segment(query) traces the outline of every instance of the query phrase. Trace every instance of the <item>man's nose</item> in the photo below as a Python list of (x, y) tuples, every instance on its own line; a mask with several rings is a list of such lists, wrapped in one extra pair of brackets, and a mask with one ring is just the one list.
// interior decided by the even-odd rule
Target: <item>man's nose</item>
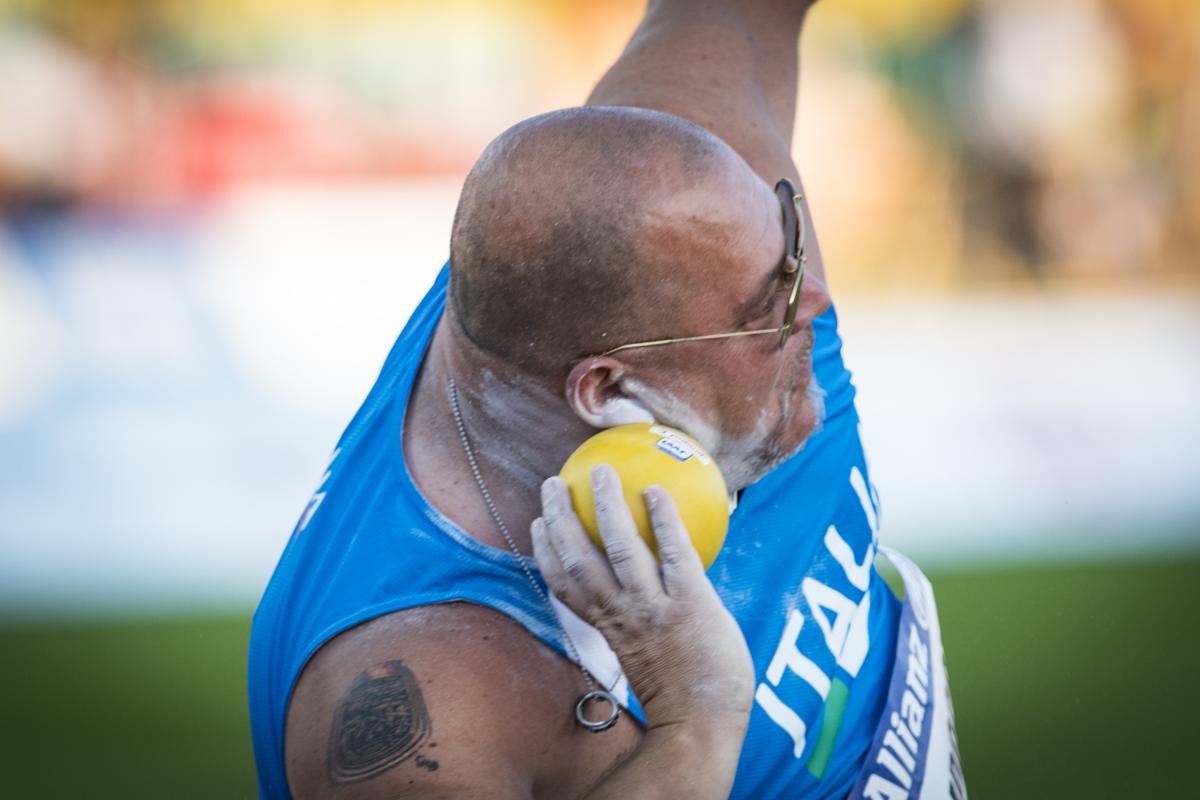
[(812, 320), (821, 315), (830, 308), (832, 301), (827, 287), (822, 279), (816, 274), (809, 273), (804, 276), (797, 308), (796, 327), (809, 324)]

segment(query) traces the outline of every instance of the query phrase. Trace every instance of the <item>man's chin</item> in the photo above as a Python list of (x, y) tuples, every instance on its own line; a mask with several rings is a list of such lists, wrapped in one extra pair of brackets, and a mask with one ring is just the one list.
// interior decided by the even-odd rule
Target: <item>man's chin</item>
[[(820, 432), (824, 424), (826, 411), (824, 391), (813, 375), (809, 380), (805, 390), (805, 399), (802, 406), (792, 414), (782, 416), (778, 424), (762, 445), (749, 453), (730, 460), (728, 466), (718, 459), (730, 491), (735, 492), (760, 480), (776, 468), (803, 450), (810, 440)], [(789, 437), (797, 437), (797, 430), (791, 429), (793, 425), (801, 425), (797, 440), (789, 441)]]
[(812, 411), (813, 422), (808, 432), (801, 441), (798, 447), (793, 451), (793, 455), (801, 449), (806, 443), (823, 429), (826, 416), (826, 406), (825, 402), (826, 394), (814, 375), (810, 379), (806, 388), (806, 400), (809, 407)]

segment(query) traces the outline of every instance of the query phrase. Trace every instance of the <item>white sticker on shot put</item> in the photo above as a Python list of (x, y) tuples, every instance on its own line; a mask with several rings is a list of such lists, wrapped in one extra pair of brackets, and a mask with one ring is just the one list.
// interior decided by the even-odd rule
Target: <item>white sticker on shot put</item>
[(650, 426), (650, 432), (661, 436), (656, 443), (656, 448), (682, 462), (686, 461), (694, 456), (705, 466), (710, 465), (710, 460), (699, 445), (679, 432), (662, 426)]

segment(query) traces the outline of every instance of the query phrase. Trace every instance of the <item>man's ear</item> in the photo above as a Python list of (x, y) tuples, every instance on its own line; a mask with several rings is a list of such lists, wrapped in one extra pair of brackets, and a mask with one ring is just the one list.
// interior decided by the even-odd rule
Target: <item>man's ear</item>
[(598, 356), (585, 359), (572, 369), (566, 381), (566, 400), (576, 415), (591, 427), (602, 429), (633, 423), (655, 423), (654, 415), (640, 400), (625, 393), (621, 380), (627, 369), (620, 361), (609, 357)]

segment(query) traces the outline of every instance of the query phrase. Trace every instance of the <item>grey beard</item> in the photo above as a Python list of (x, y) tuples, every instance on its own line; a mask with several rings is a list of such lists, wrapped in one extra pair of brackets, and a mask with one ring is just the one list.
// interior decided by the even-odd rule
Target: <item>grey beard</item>
[(760, 447), (730, 463), (724, 463), (719, 456), (717, 460), (731, 491), (736, 491), (761, 479), (771, 471), (801, 451), (814, 436), (822, 430), (826, 416), (825, 392), (813, 374), (806, 389), (806, 399), (813, 409), (814, 421), (812, 430), (794, 447), (785, 450), (781, 442), (790, 414), (790, 403), (785, 400), (785, 407), (775, 428), (766, 438)]

